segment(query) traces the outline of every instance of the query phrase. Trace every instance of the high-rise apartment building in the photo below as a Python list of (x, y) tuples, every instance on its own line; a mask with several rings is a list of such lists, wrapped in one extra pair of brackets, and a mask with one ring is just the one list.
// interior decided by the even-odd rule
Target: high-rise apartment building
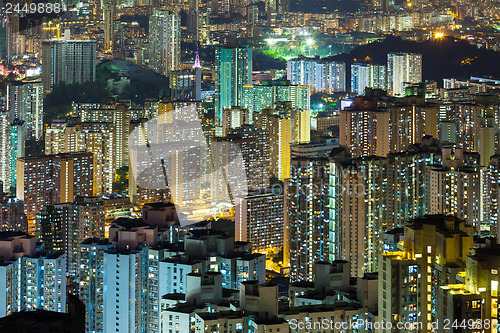
[(79, 244), (88, 238), (105, 238), (105, 212), (104, 201), (96, 197), (76, 197), (73, 202), (47, 206), (36, 215), (36, 233), (37, 239), (45, 244), (46, 251), (55, 252), (62, 252), (66, 253), (67, 265), (66, 264), (68, 274), (72, 277), (79, 275)]
[(0, 112), (0, 146), (2, 150), (0, 154), (0, 177), (1, 191), (6, 194), (13, 195), (15, 191), (17, 178), (17, 159), (23, 157), (25, 154), (25, 122), (16, 118), (12, 121), (9, 120), (8, 112)]
[(438, 147), (432, 146), (432, 142), (428, 142), (413, 151), (389, 154), (386, 158), (371, 156), (352, 159), (344, 146), (331, 151), (330, 159), (330, 260), (350, 260), (351, 276), (363, 276), (364, 273), (376, 271), (378, 266), (378, 256), (383, 250), (383, 242), (382, 235), (389, 230), (403, 226), (409, 220), (426, 214), (428, 210), (427, 201), (427, 191), (430, 181), (427, 176), (432, 165), (439, 163), (440, 157)]
[(211, 7), (212, 13), (213, 13), (219, 16), (223, 16), (228, 13), (230, 13), (232, 8), (233, 8), (231, 0), (211, 0)]
[(252, 83), (252, 48), (247, 46), (239, 47), (217, 47), (215, 55), (215, 101), (216, 125), (221, 127), (224, 108), (235, 106), (243, 106), (242, 100), (243, 94), (243, 86)]
[(482, 182), (481, 205), (481, 232), (488, 232), (491, 237), (499, 237), (499, 221), (498, 221), (500, 210), (500, 155), (494, 155), (490, 158), (490, 162), (488, 166), (482, 173)]
[[(394, 324), (398, 322), (413, 323), (421, 326), (413, 326), (414, 330), (422, 332), (431, 331), (431, 324), (437, 320), (437, 314), (444, 309), (438, 306), (438, 295), (442, 286), (458, 283), (459, 273), (465, 268), (468, 252), (472, 245), (475, 228), (463, 221), (454, 217), (441, 215), (427, 215), (410, 221), (404, 228), (403, 250), (385, 253), (380, 256), (378, 303), (380, 319)], [(381, 332), (391, 332), (394, 331), (385, 327)], [(396, 292), (399, 297), (394, 297)]]
[[(290, 103), (281, 103), (276, 110), (268, 110), (274, 112), (262, 118), (256, 117), (259, 123), (269, 129), (270, 137), (269, 145), (270, 149), (270, 173), (283, 180), (290, 177), (290, 162), (291, 158), (290, 149), (290, 145), (302, 143), (306, 143), (310, 141), (310, 112), (291, 108)], [(268, 109), (265, 109), (260, 116), (264, 115)]]
[(180, 55), (180, 38), (181, 20), (178, 14), (163, 10), (156, 9), (152, 15), (150, 15), (149, 36), (149, 67), (156, 72), (165, 75), (169, 74), (171, 71), (180, 70), (180, 64), (181, 60)]
[(330, 234), (330, 260), (349, 260), (352, 276), (362, 276), (366, 273), (377, 271), (378, 255), (382, 249), (382, 235), (387, 227), (387, 211), (384, 198), (387, 192), (387, 159), (373, 156), (351, 161), (344, 147), (332, 150), (330, 157), (330, 192), (329, 210), (330, 222), (329, 226)]
[(66, 312), (66, 259), (64, 253), (45, 253), (37, 250), (36, 239), (22, 232), (6, 231), (8, 232), (0, 232), (0, 256), (2, 260), (0, 267), (0, 317), (4, 317), (14, 312), (27, 311), (33, 311), (37, 309), (59, 312)]
[(50, 93), (54, 87), (61, 83), (69, 84), (80, 83), (87, 81), (94, 81), (96, 76), (96, 43), (92, 40), (73, 40), (57, 39), (42, 42), (42, 75), (43, 91), (44, 95)]
[(103, 5), (104, 27), (104, 43), (103, 47), (105, 52), (112, 52), (114, 47), (114, 20), (115, 4), (111, 1), (103, 1)]
[(353, 157), (368, 156), (372, 155), (385, 156), (389, 153), (395, 153), (408, 150), (411, 145), (421, 143), (425, 136), (438, 137), (438, 123), (439, 109), (435, 104), (425, 103), (423, 98), (410, 96), (400, 99), (381, 99), (357, 96), (352, 105), (340, 111), (340, 144), (350, 148)]
[(198, 274), (209, 272), (220, 275), (219, 287), (238, 289), (241, 282), (249, 280), (265, 281), (265, 255), (243, 252), (234, 243), (234, 237), (228, 237), (220, 233), (194, 230), (186, 236), (184, 243), (163, 245), (157, 243), (158, 227), (152, 227), (139, 220), (125, 218), (117, 220), (110, 228), (109, 239), (90, 238), (81, 243), (80, 256), (80, 279), (79, 292), (81, 300), (86, 306), (86, 332), (105, 332), (114, 331), (118, 328), (123, 331), (156, 332), (165, 330), (166, 321), (162, 320), (162, 299), (168, 294), (186, 294), (189, 273)]
[(0, 231), (18, 231), (28, 233), (28, 226), (24, 210), (24, 206), (23, 202), (18, 199), (14, 197), (6, 197), (0, 204), (0, 219), (1, 223), (0, 227)]
[(328, 158), (319, 157), (315, 158), (299, 156), (292, 158), (289, 184), (285, 187), (286, 199), (286, 206), (289, 212), (285, 221), (286, 235), (285, 242), (289, 244), (290, 281), (312, 280), (314, 275), (314, 262), (328, 260), (329, 246), (329, 166)]
[(277, 193), (278, 189), (272, 188), (268, 191), (252, 193), (245, 197), (236, 197), (235, 200), (235, 241), (252, 242), (252, 247), (254, 252), (267, 253), (272, 251), (277, 253), (283, 248), (284, 226), (284, 193)]
[(10, 116), (8, 111), (0, 111), (0, 146), (1, 150), (0, 155), (0, 177), (1, 191), (6, 194), (13, 195), (16, 187), (17, 173), (17, 159), (23, 157), (25, 154), (25, 137), (25, 122), (16, 118), (12, 121), (10, 121)]
[(223, 110), (222, 129), (222, 136), (226, 136), (231, 130), (236, 129), (246, 124), (252, 124), (252, 118), (248, 109), (240, 107), (232, 107), (230, 108), (226, 108)]
[(242, 106), (250, 110), (252, 114), (261, 112), (264, 108), (275, 108), (279, 102), (291, 102), (293, 107), (305, 111), (310, 110), (310, 90), (308, 85), (291, 85), (289, 81), (281, 81), (276, 85), (269, 81), (263, 81), (261, 85), (255, 85), (249, 84), (243, 86)]
[(19, 119), (25, 123), (26, 139), (33, 138), (37, 140), (41, 139), (43, 135), (43, 87), (42, 82), (36, 81), (16, 81), (7, 83), (7, 109), (10, 113), (10, 121), (14, 121), (15, 119)]
[(21, 158), (25, 156), (26, 138), (26, 123), (21, 120), (16, 118), (11, 122), (10, 127), (11, 140), (10, 145), (10, 194), (14, 195), (15, 191), (15, 187), (17, 183), (17, 164), (18, 158)]
[(290, 143), (292, 142), (291, 123), (290, 118), (283, 114), (280, 114), (269, 117), (269, 124), (268, 122), (270, 137), (270, 171), (271, 175), (275, 175), (282, 180), (290, 177)]
[[(111, 122), (82, 122), (66, 127), (64, 140), (65, 146), (65, 152), (69, 153), (74, 152), (87, 152), (93, 154), (93, 183), (94, 187), (93, 194), (107, 193), (111, 193), (116, 170), (115, 161), (119, 159), (123, 166), (123, 148), (127, 140), (123, 136), (123, 129), (118, 131), (121, 135), (121, 143), (117, 144), (120, 149), (120, 154), (115, 154), (116, 141), (113, 139), (118, 137), (115, 132), (114, 124)], [(123, 124), (122, 120), (118, 123)]]
[[(481, 325), (481, 329), (486, 332), (493, 332), (497, 330), (498, 320), (498, 277), (499, 253), (500, 249), (494, 238), (486, 238), (484, 246), (474, 248), (470, 250), (470, 254), (465, 258), (465, 267), (461, 266), (463, 270), (458, 274), (456, 280), (450, 279), (443, 281), (441, 288), (437, 289), (436, 319), (440, 322), (450, 321), (451, 322), (460, 322), (469, 320), (473, 320), (472, 329), (479, 328), (479, 323), (485, 323), (485, 326)], [(438, 332), (444, 332), (444, 329), (439, 329)]]
[(10, 193), (10, 186), (11, 172), (10, 168), (11, 164), (11, 128), (10, 115), (8, 111), (4, 111), (0, 110), (0, 178), (2, 189), (1, 187), (2, 193)]
[(454, 126), (452, 129), (457, 147), (472, 152), (479, 152), (481, 156), (481, 166), (487, 166), (492, 155), (500, 153), (500, 129), (495, 125), (500, 116), (500, 105), (495, 96), (486, 94), (480, 94), (474, 96), (473, 100), (460, 101), (444, 104), (444, 110), (443, 114), (444, 120), (452, 122)]
[(72, 202), (76, 196), (92, 196), (93, 190), (93, 158), (91, 153), (66, 153), (65, 154), (38, 156), (40, 157), (25, 157), (18, 160), (17, 169), (18, 178), (17, 179), (16, 197), (25, 203), (25, 211), (27, 216), (28, 222), (32, 223), (34, 221), (36, 214), (48, 205), (52, 205), (63, 202)]
[[(250, 191), (259, 190), (265, 190), (269, 185), (270, 175), (269, 170), (269, 134), (268, 130), (258, 128), (252, 125), (244, 125), (236, 129), (230, 130), (227, 136), (215, 138), (216, 141), (221, 142), (227, 141), (236, 144), (240, 147), (243, 160), (244, 160), (248, 188)], [(238, 156), (232, 156), (231, 152), (238, 153), (240, 152), (230, 149), (231, 145), (223, 144), (219, 146), (224, 150), (219, 156), (228, 160), (223, 162), (223, 165), (229, 165), (230, 161)]]
[(464, 152), (461, 148), (443, 147), (442, 160), (441, 164), (432, 165), (427, 170), (427, 175), (428, 183), (426, 197), (427, 214), (450, 214), (466, 221), (471, 225), (475, 226), (479, 230), (481, 225), (480, 221), (481, 213), (481, 173), (478, 167), (467, 166), (464, 161)]
[(340, 117), (339, 121), (340, 135), (339, 140), (340, 144), (349, 148), (353, 157), (368, 156), (372, 155), (385, 156), (390, 152), (389, 140), (390, 136), (390, 113), (385, 109), (378, 109), (377, 102), (365, 102), (361, 97), (357, 97), (354, 102), (353, 106), (340, 111)]
[(387, 79), (386, 66), (373, 64), (357, 63), (351, 64), (351, 91), (359, 95), (363, 95), (365, 91), (365, 88), (372, 88), (386, 90), (387, 88)]
[(409, 84), (422, 82), (422, 55), (417, 53), (389, 53), (387, 57), (388, 61), (387, 68), (387, 83), (388, 93), (393, 96), (404, 96), (406, 88)]
[(332, 93), (346, 91), (346, 64), (343, 62), (339, 62), (324, 60), (317, 58), (311, 58), (299, 57), (301, 58), (288, 60), (287, 65), (287, 79), (294, 85), (307, 85), (314, 91)]

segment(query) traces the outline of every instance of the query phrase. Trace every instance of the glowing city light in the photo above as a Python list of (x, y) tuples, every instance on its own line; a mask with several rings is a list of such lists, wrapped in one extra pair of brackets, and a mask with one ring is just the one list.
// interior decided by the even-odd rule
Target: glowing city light
[(444, 33), (440, 32), (436, 32), (434, 35), (435, 40), (436, 39), (440, 39), (444, 38)]

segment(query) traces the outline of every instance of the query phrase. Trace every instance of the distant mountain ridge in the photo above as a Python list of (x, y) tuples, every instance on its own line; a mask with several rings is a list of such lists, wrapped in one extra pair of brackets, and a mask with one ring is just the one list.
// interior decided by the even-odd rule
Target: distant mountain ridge
[[(387, 54), (391, 52), (413, 52), (422, 54), (423, 68), (423, 79), (436, 81), (441, 84), (443, 78), (452, 78), (467, 79), (473, 76), (500, 78), (500, 52), (490, 50), (480, 49), (466, 41), (450, 37), (422, 42), (416, 42), (407, 40), (403, 40), (398, 37), (390, 36), (382, 41), (372, 43), (358, 47), (347, 54), (340, 54), (329, 58), (329, 59), (346, 62), (348, 69), (352, 63), (359, 62), (370, 62), (385, 65), (387, 64)], [(348, 71), (348, 82), (350, 82), (350, 70)]]

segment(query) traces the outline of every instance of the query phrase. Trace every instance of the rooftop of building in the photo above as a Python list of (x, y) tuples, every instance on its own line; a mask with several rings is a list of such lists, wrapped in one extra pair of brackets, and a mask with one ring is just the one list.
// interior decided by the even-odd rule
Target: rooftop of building
[(333, 304), (306, 305), (297, 307), (289, 307), (280, 309), (280, 314), (285, 315), (292, 315), (302, 313), (310, 313), (325, 312), (339, 310), (357, 310), (361, 308), (361, 305), (357, 303), (337, 302)]
[(194, 239), (202, 239), (206, 238), (210, 236), (216, 236), (219, 238), (227, 239), (225, 238), (231, 238), (231, 236), (227, 235), (225, 232), (217, 230), (207, 229), (193, 229), (188, 232), (192, 235), (191, 236), (187, 238)]
[(161, 202), (156, 202), (154, 203), (147, 203), (142, 207), (149, 207), (153, 210), (163, 210), (164, 208), (175, 207), (175, 204), (171, 203), (172, 202), (167, 203)]
[[(47, 311), (39, 309), (35, 311), (29, 311), (15, 312), (6, 317), (0, 318), (0, 331), (5, 332), (26, 332), (30, 331), (42, 333), (56, 332), (68, 332), (72, 331), (69, 324), (71, 321), (71, 314), (59, 312)], [(67, 329), (63, 329), (64, 326)], [(74, 330), (77, 327), (73, 327)]]
[(314, 282), (303, 280), (305, 281), (300, 281), (294, 282), (290, 284), (291, 287), (302, 288), (314, 288)]
[(283, 319), (285, 318), (275, 317), (263, 318), (257, 317), (253, 317), (252, 319), (256, 324), (261, 325), (277, 325), (287, 323), (287, 320)]
[(162, 262), (178, 264), (194, 265), (196, 264), (204, 261), (203, 259), (199, 259), (193, 258), (194, 257), (188, 255), (182, 254), (183, 255), (178, 255), (163, 259)]
[(392, 229), (386, 232), (386, 234), (395, 235), (404, 233), (404, 228), (395, 228), (393, 229)]
[(135, 229), (140, 227), (144, 227), (154, 229), (154, 227), (152, 227), (145, 223), (142, 219), (138, 218), (125, 217), (121, 217), (112, 222), (111, 228), (116, 227), (120, 227), (121, 229), (133, 231)]
[(181, 293), (169, 293), (171, 294), (166, 294), (162, 296), (162, 299), (168, 300), (183, 301), (185, 300), (185, 294)]
[(485, 261), (492, 257), (500, 257), (500, 244), (497, 243), (497, 239), (493, 237), (489, 238), (485, 238), (485, 246), (483, 247), (475, 248), (472, 253), (469, 257), (477, 261)]
[(30, 239), (34, 237), (35, 236), (31, 236), (24, 232), (16, 231), (4, 231), (0, 232), (0, 241), (11, 241), (13, 238), (18, 237), (22, 237), (28, 239)]
[(268, 282), (261, 284), (256, 280), (248, 280), (241, 282), (241, 283), (247, 286), (251, 286), (251, 285), (255, 286), (268, 287), (273, 287), (277, 286), (277, 284), (273, 282)]
[(80, 244), (87, 245), (95, 244), (98, 245), (108, 245), (110, 244), (108, 239), (106, 238), (102, 239), (98, 238), (87, 238)]
[(367, 280), (378, 280), (378, 272), (372, 272), (370, 273), (364, 273), (363, 277), (360, 279)]
[(453, 216), (447, 215), (437, 214), (435, 215), (426, 215), (410, 220), (406, 226), (414, 230), (422, 230), (424, 225), (432, 225), (436, 227), (436, 231), (446, 236), (450, 236), (454, 234), (462, 234), (466, 235), (464, 231), (460, 230), (460, 225), (463, 224), (472, 228), (472, 226), (468, 225), (465, 221)]
[(304, 293), (304, 294), (296, 296), (296, 298), (308, 299), (315, 300), (323, 300), (328, 297), (330, 296), (334, 296), (338, 294), (338, 290), (309, 290)]
[(237, 252), (233, 252), (221, 257), (229, 259), (234, 258), (247, 261), (253, 260), (259, 258), (263, 256), (265, 257), (265, 254), (259, 253), (238, 252)]
[(92, 153), (90, 152), (71, 152), (69, 153), (61, 153), (49, 155), (38, 155), (30, 156), (19, 158), (19, 159), (23, 161), (40, 160), (45, 160), (53, 158), (72, 158), (80, 156), (87, 156), (92, 157)]

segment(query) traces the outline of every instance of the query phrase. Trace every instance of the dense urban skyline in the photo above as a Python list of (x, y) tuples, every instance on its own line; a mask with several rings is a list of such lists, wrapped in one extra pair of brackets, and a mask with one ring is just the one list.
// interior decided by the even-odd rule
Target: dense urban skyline
[(388, 0), (358, 1), (340, 0), (62, 0), (44, 2), (26, 0), (0, 3), (0, 181), (0, 332), (170, 333), (317, 332), (499, 332), (500, 210), (500, 2), (493, 0)]

